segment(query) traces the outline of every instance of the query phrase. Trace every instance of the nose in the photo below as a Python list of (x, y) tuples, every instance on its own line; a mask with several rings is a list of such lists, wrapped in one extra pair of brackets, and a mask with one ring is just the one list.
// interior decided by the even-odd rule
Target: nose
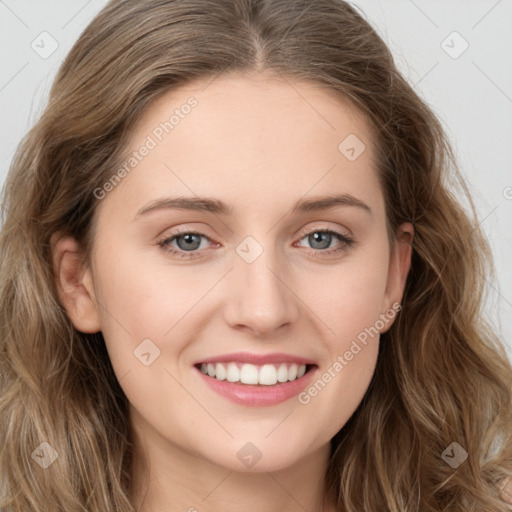
[(267, 249), (255, 260), (250, 263), (236, 255), (233, 269), (227, 277), (225, 292), (226, 293), (225, 320), (232, 328), (248, 331), (259, 337), (270, 336), (274, 334), (281, 328), (292, 325), (299, 316), (299, 300), (293, 290), (293, 283), (286, 270), (286, 262), (277, 260), (273, 252)]

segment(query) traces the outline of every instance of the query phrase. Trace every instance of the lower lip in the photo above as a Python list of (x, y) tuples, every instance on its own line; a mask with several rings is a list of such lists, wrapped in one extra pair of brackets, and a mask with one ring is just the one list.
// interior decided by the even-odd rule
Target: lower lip
[(215, 378), (204, 374), (197, 368), (195, 368), (203, 380), (212, 390), (238, 404), (249, 406), (269, 406), (278, 404), (287, 400), (299, 394), (310, 382), (318, 367), (314, 366), (300, 378), (296, 380), (269, 386), (261, 385), (252, 385), (237, 383), (232, 383), (226, 380), (220, 381)]

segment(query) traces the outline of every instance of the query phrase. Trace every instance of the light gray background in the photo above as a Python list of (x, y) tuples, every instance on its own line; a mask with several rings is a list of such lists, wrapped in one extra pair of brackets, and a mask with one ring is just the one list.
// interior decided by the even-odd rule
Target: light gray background
[[(512, 81), (512, 0), (353, 0), (393, 50), (399, 67), (414, 88), (428, 103), (441, 120), (450, 137), (478, 209), (480, 223), (491, 243), (496, 265), (496, 279), (489, 282), (488, 314), (499, 331), (512, 359), (512, 272), (510, 266), (512, 250)], [(45, 103), (52, 80), (62, 60), (90, 20), (106, 4), (106, 0), (0, 0), (0, 185), (4, 182), (16, 145), (40, 114)], [(49, 57), (43, 53), (52, 51), (53, 38), (59, 46)]]

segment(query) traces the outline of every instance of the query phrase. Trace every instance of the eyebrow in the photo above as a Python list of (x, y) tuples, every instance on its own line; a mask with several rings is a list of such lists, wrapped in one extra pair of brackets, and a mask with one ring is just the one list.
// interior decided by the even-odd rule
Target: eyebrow
[[(135, 221), (142, 216), (154, 211), (161, 210), (175, 209), (182, 210), (203, 211), (216, 214), (228, 215), (232, 214), (233, 207), (217, 199), (205, 197), (169, 197), (165, 198), (160, 198), (150, 202), (139, 210), (134, 218)], [(345, 206), (356, 207), (372, 215), (371, 208), (365, 203), (359, 199), (349, 194), (337, 194), (339, 195), (317, 196), (307, 199), (299, 199), (291, 208), (291, 212), (306, 212), (326, 210), (339, 206)]]

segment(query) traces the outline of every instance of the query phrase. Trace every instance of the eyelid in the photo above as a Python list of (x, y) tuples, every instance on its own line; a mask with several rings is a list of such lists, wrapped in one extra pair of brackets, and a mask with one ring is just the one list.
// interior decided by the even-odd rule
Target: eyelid
[(332, 227), (328, 225), (324, 222), (318, 221), (319, 223), (312, 226), (312, 227), (305, 230), (300, 229), (299, 233), (303, 233), (302, 236), (303, 237), (314, 232), (321, 231), (332, 231), (344, 236), (351, 237), (353, 236), (351, 230), (344, 226), (337, 225), (336, 227)]

